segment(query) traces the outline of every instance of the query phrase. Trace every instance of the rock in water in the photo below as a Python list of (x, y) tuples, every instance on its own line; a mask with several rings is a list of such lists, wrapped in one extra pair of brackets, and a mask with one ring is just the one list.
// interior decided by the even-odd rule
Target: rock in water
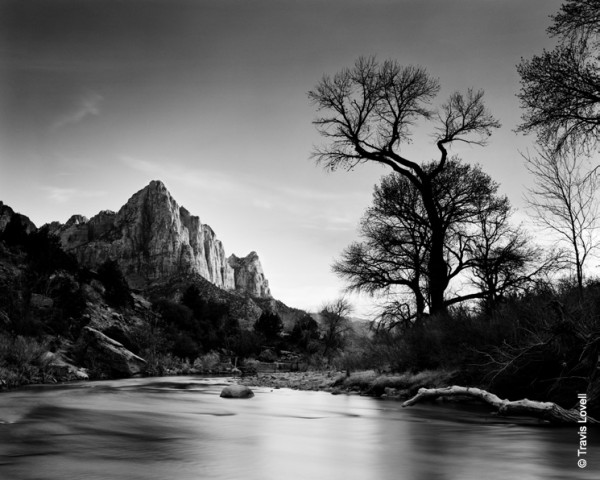
[(228, 398), (252, 398), (254, 395), (253, 391), (248, 387), (243, 385), (239, 385), (235, 384), (236, 385), (231, 385), (224, 387), (219, 397)]

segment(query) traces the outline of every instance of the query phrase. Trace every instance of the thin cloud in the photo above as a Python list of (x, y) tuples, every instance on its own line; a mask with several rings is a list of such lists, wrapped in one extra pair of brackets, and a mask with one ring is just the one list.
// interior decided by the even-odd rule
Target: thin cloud
[(61, 204), (67, 203), (72, 201), (75, 199), (100, 197), (106, 195), (106, 191), (95, 191), (83, 190), (72, 188), (67, 188), (47, 186), (42, 188), (47, 192), (47, 199), (53, 202)]
[(289, 187), (278, 187), (277, 190), (286, 196), (292, 197), (304, 200), (333, 201), (362, 200), (370, 198), (371, 194), (370, 192), (366, 194), (362, 192), (341, 193), (337, 192), (329, 192), (312, 189)]
[(122, 162), (127, 166), (135, 170), (146, 173), (151, 174), (159, 174), (164, 173), (164, 168), (157, 164), (137, 158), (126, 155), (121, 155), (118, 159)]
[(59, 117), (52, 126), (53, 129), (60, 129), (70, 125), (79, 123), (89, 116), (95, 116), (100, 114), (100, 105), (104, 99), (102, 95), (94, 92), (85, 95), (80, 98), (75, 106), (67, 113)]
[(323, 192), (318, 190), (269, 185), (251, 176), (233, 175), (212, 170), (186, 169), (171, 163), (167, 165), (121, 154), (120, 161), (130, 168), (167, 183), (175, 182), (231, 199), (237, 199), (241, 202), (249, 202), (254, 208), (270, 212), (270, 216), (280, 214), (297, 220), (297, 225), (307, 230), (316, 230), (332, 232), (352, 232), (356, 230), (358, 219), (357, 215), (345, 214), (349, 204), (362, 204), (370, 197), (362, 193), (343, 193)]
[(227, 174), (215, 171), (207, 170), (192, 170), (175, 165), (171, 163), (167, 165), (149, 161), (126, 155), (120, 155), (119, 160), (130, 168), (152, 176), (157, 180), (161, 180), (165, 182), (176, 182), (199, 189), (206, 192), (214, 192), (228, 195), (232, 193), (246, 196), (248, 198), (255, 193), (249, 182), (244, 181)]

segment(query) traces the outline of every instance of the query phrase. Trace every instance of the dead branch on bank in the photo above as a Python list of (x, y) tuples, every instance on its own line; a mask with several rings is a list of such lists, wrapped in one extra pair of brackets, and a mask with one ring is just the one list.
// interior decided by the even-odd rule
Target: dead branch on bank
[(557, 424), (589, 423), (598, 424), (598, 420), (586, 415), (586, 408), (567, 410), (552, 402), (541, 402), (524, 399), (516, 401), (502, 400), (497, 396), (485, 390), (471, 387), (455, 386), (442, 388), (421, 388), (416, 395), (403, 403), (402, 406), (407, 407), (415, 404), (423, 400), (444, 397), (465, 396), (479, 399), (491, 405), (496, 408), (499, 414), (504, 415), (509, 415), (528, 416), (545, 420)]

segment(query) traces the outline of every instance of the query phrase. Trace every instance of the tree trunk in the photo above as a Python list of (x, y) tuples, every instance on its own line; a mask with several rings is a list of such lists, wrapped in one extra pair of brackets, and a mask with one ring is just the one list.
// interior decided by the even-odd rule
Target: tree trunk
[(528, 416), (545, 420), (557, 424), (583, 424), (588, 423), (595, 424), (600, 423), (595, 419), (587, 415), (586, 403), (580, 404), (580, 409), (575, 408), (567, 410), (552, 402), (541, 402), (524, 399), (516, 401), (503, 400), (491, 393), (481, 389), (459, 386), (452, 386), (443, 388), (421, 388), (415, 396), (403, 403), (403, 407), (411, 406), (422, 400), (440, 397), (465, 396), (479, 399), (495, 407), (500, 415), (511, 415)]
[(444, 294), (449, 282), (447, 266), (444, 255), (445, 233), (438, 216), (437, 211), (433, 202), (433, 195), (429, 182), (426, 189), (422, 192), (423, 200), (427, 213), (431, 230), (430, 256), (428, 264), (429, 291), (430, 303), (430, 315), (440, 314), (446, 313), (446, 307), (444, 299)]
[(446, 313), (446, 306), (444, 300), (444, 295), (447, 284), (447, 272), (445, 260), (443, 259), (443, 255), (436, 255), (434, 251), (435, 246), (432, 241), (431, 258), (429, 264), (429, 281), (430, 309), (430, 313), (433, 315)]

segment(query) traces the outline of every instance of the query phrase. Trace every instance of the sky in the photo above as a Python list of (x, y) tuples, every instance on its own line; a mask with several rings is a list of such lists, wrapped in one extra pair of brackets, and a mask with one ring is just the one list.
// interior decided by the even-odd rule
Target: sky
[[(351, 66), (360, 55), (396, 60), (403, 65), (421, 65), (443, 85), (436, 103), (441, 104), (454, 90), (485, 89), (486, 104), (502, 124), (485, 148), (461, 145), (451, 150), (468, 162), (477, 163), (497, 181), (518, 211), (516, 218), (530, 224), (523, 210), (523, 193), (531, 182), (520, 154), (534, 148), (533, 139), (514, 133), (520, 120), (518, 62), (554, 45), (545, 31), (561, 0), (193, 0), (0, 0), (0, 200), (39, 225), (56, 220), (64, 223), (73, 213), (91, 217), (103, 209), (117, 211), (133, 194), (155, 179), (163, 181), (177, 202), (213, 228), (228, 254), (258, 253), (274, 297), (291, 306), (312, 311), (343, 294), (345, 283), (331, 272), (331, 264), (351, 242), (358, 240), (358, 223), (372, 199), (373, 186), (389, 171), (376, 165), (362, 165), (351, 171), (327, 172), (315, 164), (310, 152), (323, 143), (312, 123), (317, 115), (306, 94), (326, 75)], [(431, 161), (437, 153), (426, 124), (415, 133), (414, 142), (404, 153), (417, 161)], [(365, 296), (352, 298), (359, 316), (374, 312), (373, 302)]]

